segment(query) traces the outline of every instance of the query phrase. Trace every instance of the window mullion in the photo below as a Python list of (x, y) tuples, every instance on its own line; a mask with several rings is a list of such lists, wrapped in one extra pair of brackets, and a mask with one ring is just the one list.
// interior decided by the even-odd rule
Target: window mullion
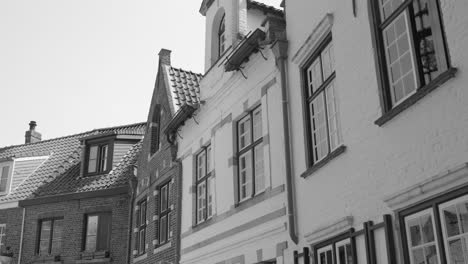
[(381, 24), (380, 25), (379, 27), (380, 31), (381, 31), (394, 21), (402, 12), (404, 12), (407, 7), (411, 5), (411, 3), (415, 0), (407, 0), (402, 4), (388, 17), (383, 21), (381, 16), (380, 9), (381, 8), (379, 4), (377, 4), (377, 11), (379, 15)]
[(326, 88), (323, 92), (324, 100), (324, 104), (325, 118), (327, 134), (326, 136), (327, 140), (328, 151), (327, 155), (331, 153), (331, 142), (329, 125), (328, 106), (327, 96), (326, 93)]

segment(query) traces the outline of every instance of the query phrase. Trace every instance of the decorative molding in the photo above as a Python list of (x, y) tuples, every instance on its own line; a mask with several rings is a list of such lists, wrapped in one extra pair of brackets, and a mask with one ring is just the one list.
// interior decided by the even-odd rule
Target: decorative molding
[(468, 185), (468, 163), (463, 163), (463, 164), (442, 172), (437, 175), (407, 188), (394, 194), (387, 196), (383, 201), (393, 210), (398, 210), (420, 202), (442, 193), (448, 192), (466, 185)]
[(331, 223), (332, 224), (328, 223), (325, 225), (317, 228), (313, 231), (304, 235), (304, 237), (309, 244), (319, 241), (345, 231), (353, 226), (353, 216), (347, 216), (345, 217)]
[(168, 249), (172, 247), (172, 241), (170, 241), (170, 242), (158, 247), (154, 249), (153, 254), (156, 254), (163, 251)]
[(317, 47), (328, 34), (330, 32), (333, 25), (333, 13), (327, 13), (323, 19), (319, 23), (308, 37), (304, 43), (292, 57), (292, 62), (301, 66), (306, 63), (306, 61), (312, 54)]

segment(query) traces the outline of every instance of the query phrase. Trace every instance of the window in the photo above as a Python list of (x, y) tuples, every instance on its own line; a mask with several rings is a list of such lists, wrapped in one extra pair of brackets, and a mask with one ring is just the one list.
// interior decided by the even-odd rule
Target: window
[(3, 247), (5, 246), (4, 242), (5, 244), (6, 230), (6, 224), (0, 224), (0, 250), (1, 252), (4, 248)]
[(311, 59), (304, 69), (305, 89), (304, 94), (306, 95), (305, 104), (307, 107), (307, 139), (309, 147), (309, 167), (322, 160), (336, 150), (342, 145), (342, 138), (340, 128), (339, 115), (337, 107), (337, 100), (335, 78), (336, 77), (332, 38), (330, 33)]
[(90, 214), (86, 216), (85, 242), (84, 246), (84, 250), (88, 252), (92, 252), (103, 251), (109, 250), (110, 243), (111, 227), (111, 212), (107, 212), (103, 213)]
[(111, 170), (112, 158), (112, 152), (110, 147), (111, 145), (109, 141), (97, 143), (87, 145), (87, 175), (96, 175), (106, 173)]
[(170, 237), (170, 230), (171, 208), (170, 202), (171, 192), (171, 182), (167, 182), (159, 188), (160, 199), (159, 204), (159, 210), (158, 214), (159, 218), (159, 236), (158, 240), (160, 245), (164, 244), (168, 242)]
[(150, 129), (151, 137), (150, 154), (152, 155), (158, 151), (160, 147), (160, 124), (163, 111), (163, 110), (160, 105), (156, 105), (154, 110), (153, 112), (152, 121), (149, 128)]
[(237, 156), (239, 164), (238, 167), (238, 192), (239, 202), (249, 199), (263, 191), (265, 187), (263, 144), (262, 114), (261, 107), (257, 107), (237, 123), (237, 135), (238, 151)]
[(224, 52), (226, 50), (226, 46), (225, 25), (225, 15), (223, 15), (223, 16), (220, 23), (218, 31), (218, 57), (222, 57), (221, 56)]
[(380, 0), (371, 2), (373, 13), (373, 23), (375, 27), (377, 53), (375, 57), (381, 57), (383, 61), (380, 68), (382, 79), (381, 83), (386, 111), (398, 105), (414, 94), (421, 88), (429, 84), (448, 69), (448, 60), (439, 11), (438, 0)]
[(59, 255), (61, 251), (62, 243), (63, 221), (62, 217), (55, 219), (44, 219), (39, 221), (39, 229), (38, 248), (37, 253), (42, 256), (53, 255)]
[(136, 238), (135, 248), (138, 254), (139, 255), (144, 254), (146, 251), (146, 230), (147, 208), (147, 198), (145, 198), (139, 202), (138, 203), (138, 208), (136, 216), (137, 233)]
[(203, 222), (212, 217), (215, 213), (215, 184), (213, 172), (212, 146), (206, 146), (196, 157), (196, 188), (197, 192), (196, 199), (196, 209), (197, 223)]
[[(459, 191), (452, 192), (444, 197), (439, 197), (404, 211), (400, 213), (400, 221), (404, 226), (404, 230), (402, 230), (402, 237), (405, 248), (405, 263), (417, 264), (448, 263), (468, 263), (468, 195), (460, 196)], [(466, 189), (462, 192), (466, 193)]]
[(10, 167), (12, 166), (8, 163), (9, 164), (0, 164), (0, 195), (5, 195), (9, 193), (9, 189), (10, 189), (9, 185), (10, 171), (11, 173)]
[(335, 264), (334, 258), (334, 254), (336, 258), (336, 264), (352, 264), (354, 263), (353, 259), (355, 254), (353, 251), (350, 238), (345, 240), (339, 241), (318, 249), (317, 250), (318, 264)]

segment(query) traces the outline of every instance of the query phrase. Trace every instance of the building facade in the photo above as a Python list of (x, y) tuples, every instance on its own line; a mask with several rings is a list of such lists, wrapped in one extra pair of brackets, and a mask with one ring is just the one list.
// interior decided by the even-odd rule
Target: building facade
[(466, 27), (468, 6), (460, 1), (437, 0), (377, 1), (285, 1), (285, 7), (289, 46), (288, 63), (290, 104), (298, 231), (299, 243), (288, 250), (288, 258), (296, 263), (357, 263), (467, 263), (465, 219), (468, 205), (468, 168), (466, 164), (468, 157), (468, 110), (466, 85), (468, 78), (464, 71), (468, 64), (468, 57), (463, 49), (468, 43)]

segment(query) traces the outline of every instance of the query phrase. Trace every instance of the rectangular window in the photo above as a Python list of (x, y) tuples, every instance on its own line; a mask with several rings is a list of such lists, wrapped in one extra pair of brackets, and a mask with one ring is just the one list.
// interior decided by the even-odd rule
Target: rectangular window
[(212, 217), (215, 213), (215, 181), (213, 173), (212, 146), (208, 146), (203, 148), (196, 157), (196, 169), (197, 173), (196, 188), (196, 222), (199, 223), (203, 222)]
[(140, 256), (146, 252), (146, 235), (147, 203), (147, 198), (143, 198), (145, 199), (140, 200), (137, 205), (136, 220), (136, 224), (137, 228), (135, 248)]
[(61, 251), (62, 243), (63, 218), (58, 218), (54, 219), (44, 219), (39, 221), (39, 229), (38, 248), (37, 253), (42, 256), (53, 255), (59, 255)]
[(382, 85), (387, 111), (399, 104), (423, 87), (427, 85), (448, 69), (448, 61), (440, 14), (438, 0), (379, 0), (372, 3), (373, 18), (375, 25), (376, 38), (377, 56), (385, 58), (380, 70), (383, 74), (385, 80)]
[(170, 203), (171, 195), (171, 187), (172, 185), (170, 181), (159, 187), (160, 200), (158, 213), (159, 219), (159, 228), (158, 226), (159, 234), (159, 244), (161, 245), (169, 242), (170, 223), (171, 207)]
[(6, 231), (6, 224), (0, 224), (0, 251), (4, 250), (5, 245)]
[(110, 145), (108, 141), (104, 143), (87, 145), (88, 150), (87, 151), (87, 175), (95, 175), (99, 174), (106, 173), (112, 168), (109, 166), (112, 162), (112, 155), (110, 152)]
[(308, 110), (306, 114), (308, 122), (307, 129), (309, 146), (309, 157), (310, 155), (309, 165), (312, 166), (329, 155), (335, 150), (342, 145), (342, 141), (339, 118), (337, 107), (337, 101), (335, 79), (335, 65), (332, 39), (330, 34), (325, 40), (312, 57), (304, 69), (305, 83), (306, 81), (304, 94), (306, 94), (305, 102), (307, 106)]
[(353, 252), (353, 248), (351, 244), (351, 240), (348, 238), (328, 245), (317, 249), (318, 264), (334, 264), (336, 258), (336, 264), (353, 264), (354, 260), (355, 252)]
[(238, 192), (239, 202), (249, 199), (262, 192), (265, 188), (264, 162), (263, 143), (263, 136), (262, 113), (260, 105), (244, 117), (237, 123), (237, 129), (238, 133), (237, 137), (238, 143), (238, 150), (237, 154), (238, 160)]
[(0, 164), (0, 195), (3, 195), (8, 194), (9, 190), (9, 186), (10, 170), (10, 165), (2, 164)]
[(85, 239), (84, 250), (88, 252), (93, 252), (110, 250), (109, 249), (111, 230), (111, 215), (110, 211), (105, 213), (99, 213), (86, 215), (86, 220)]
[[(460, 196), (456, 192), (452, 192), (445, 197), (438, 197), (434, 199), (406, 210), (400, 213), (400, 223), (404, 224), (404, 230), (402, 230), (402, 234), (404, 245), (406, 262), (412, 264), (453, 263), (468, 263), (468, 195)], [(462, 190), (465, 194), (467, 190)]]

